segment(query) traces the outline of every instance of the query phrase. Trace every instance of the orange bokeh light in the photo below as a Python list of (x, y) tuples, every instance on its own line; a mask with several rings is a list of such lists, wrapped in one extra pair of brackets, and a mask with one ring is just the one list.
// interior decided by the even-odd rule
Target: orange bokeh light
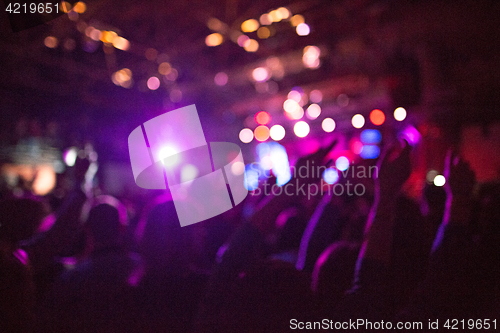
[(270, 136), (270, 132), (268, 127), (263, 125), (259, 126), (254, 130), (254, 135), (256, 140), (262, 142), (267, 140)]
[(370, 114), (370, 121), (375, 125), (382, 125), (385, 121), (385, 115), (382, 111), (378, 109), (374, 109)]
[(258, 124), (263, 125), (264, 125), (268, 124), (271, 120), (271, 116), (265, 111), (259, 111), (255, 116), (255, 120)]

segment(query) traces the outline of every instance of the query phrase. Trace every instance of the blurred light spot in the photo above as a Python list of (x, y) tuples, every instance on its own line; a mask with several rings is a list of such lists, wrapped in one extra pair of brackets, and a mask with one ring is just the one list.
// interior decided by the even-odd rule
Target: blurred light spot
[(250, 143), (253, 139), (254, 137), (253, 132), (252, 130), (248, 128), (245, 128), (241, 130), (239, 134), (239, 139), (244, 143)]
[(269, 77), (269, 72), (267, 68), (261, 67), (257, 67), (259, 68), (255, 68), (252, 72), (252, 76), (255, 81), (260, 82), (266, 81)]
[(246, 42), (250, 40), (251, 39), (247, 36), (245, 35), (241, 35), (237, 38), (237, 42), (240, 47), (244, 47)]
[(273, 140), (278, 141), (279, 141), (283, 139), (285, 135), (285, 130), (283, 126), (279, 125), (275, 125), (271, 127), (270, 132), (270, 136)]
[(261, 125), (262, 126), (258, 126), (254, 131), (254, 135), (256, 140), (261, 142), (265, 141), (269, 138), (270, 134), (269, 129), (267, 126)]
[(311, 102), (316, 103), (320, 103), (322, 100), (323, 96), (320, 90), (314, 90), (310, 92), (309, 98)]
[(258, 187), (259, 183), (259, 172), (256, 166), (252, 164), (245, 166), (244, 181), (244, 185), (247, 190), (252, 191), (256, 189)]
[(76, 12), (72, 10), (71, 10), (66, 14), (68, 14), (68, 18), (73, 21), (78, 21), (79, 17), (79, 14)]
[(167, 75), (172, 69), (171, 65), (167, 62), (162, 62), (159, 66), (158, 68), (158, 72), (163, 75)]
[(266, 38), (270, 37), (270, 32), (269, 28), (265, 27), (260, 27), (257, 31), (257, 36), (262, 39), (268, 39)]
[(337, 98), (336, 100), (338, 105), (341, 107), (344, 107), (348, 106), (349, 102), (349, 97), (345, 94), (340, 94)]
[(305, 67), (310, 68), (318, 68), (320, 64), (319, 57), (321, 53), (319, 47), (315, 46), (306, 46), (303, 50), (303, 55), (302, 60)]
[(271, 121), (271, 117), (268, 112), (264, 111), (259, 111), (255, 116), (255, 120), (258, 124), (262, 125), (266, 125), (267, 124)]
[(33, 192), (38, 195), (46, 195), (55, 187), (56, 183), (56, 176), (54, 171), (51, 166), (39, 166), (36, 171), (36, 177), (32, 185)]
[(127, 88), (131, 86), (132, 73), (129, 68), (124, 68), (112, 74), (112, 80), (115, 85), (121, 86)]
[(228, 80), (228, 78), (227, 74), (223, 72), (220, 72), (215, 75), (214, 80), (215, 84), (219, 86), (223, 86), (227, 84)]
[(365, 123), (365, 119), (361, 114), (357, 114), (352, 117), (352, 123), (353, 127), (358, 128), (358, 129), (363, 127)]
[(292, 25), (292, 26), (296, 27), (300, 24), (305, 22), (305, 20), (303, 16), (301, 15), (295, 15), (291, 17), (290, 22)]
[(438, 175), (438, 171), (434, 170), (429, 170), (426, 176), (426, 181), (431, 184), (434, 183), (434, 180), (437, 175)]
[(269, 143), (270, 148), (269, 155), (271, 162), (273, 174), (278, 178), (276, 182), (278, 186), (282, 186), (288, 182), (291, 178), (291, 174), (289, 162), (288, 157), (286, 150), (283, 146), (275, 142), (271, 142), (273, 143)]
[(194, 179), (195, 179), (198, 174), (198, 170), (195, 166), (191, 164), (187, 164), (181, 169), (181, 173), (180, 177), (181, 179), (181, 183), (193, 180)]
[(377, 144), (381, 142), (382, 137), (381, 132), (375, 129), (366, 129), (361, 132), (360, 139), (363, 144)]
[(300, 105), (295, 100), (291, 99), (287, 99), (284, 103), (283, 106), (284, 110), (289, 113), (292, 113), (298, 111), (296, 110), (300, 108)]
[(73, 8), (74, 11), (80, 14), (82, 14), (86, 11), (86, 7), (87, 8), (85, 3), (80, 1), (76, 3)]
[(310, 31), (310, 26), (305, 23), (301, 23), (296, 27), (296, 31), (299, 36), (305, 36), (309, 35)]
[(398, 121), (402, 121), (406, 118), (407, 114), (406, 110), (404, 108), (400, 107), (399, 107), (395, 109), (394, 114), (394, 118)]
[(446, 181), (445, 177), (442, 175), (437, 175), (434, 179), (433, 181), (435, 186), (436, 186), (440, 187), (445, 185)]
[(406, 140), (411, 146), (414, 146), (418, 144), (421, 140), (421, 135), (417, 129), (413, 126), (412, 125), (408, 125), (400, 134), (400, 136)]
[(208, 35), (205, 40), (206, 45), (210, 47), (214, 47), (220, 45), (223, 41), (223, 37), (221, 34), (217, 33), (213, 33), (209, 35)]
[(105, 43), (112, 44), (114, 40), (117, 36), (117, 33), (113, 31), (103, 31), (101, 35), (101, 39), (100, 40)]
[(300, 92), (295, 90), (291, 90), (288, 94), (288, 99), (290, 99), (298, 103), (302, 98), (302, 96)]
[(76, 45), (75, 39), (69, 38), (65, 40), (64, 45), (63, 44), (65, 50), (71, 51), (75, 49)]
[(65, 151), (66, 152), (62, 155), (64, 156), (63, 158), (66, 165), (70, 167), (74, 166), (77, 156), (77, 149), (76, 147), (72, 147)]
[(293, 112), (285, 112), (285, 115), (288, 119), (295, 120), (301, 119), (304, 115), (304, 111), (303, 108), (299, 106), (300, 107), (296, 108)]
[(375, 110), (372, 110), (369, 117), (371, 122), (375, 125), (382, 125), (385, 121), (385, 115), (382, 111), (378, 109), (373, 109)]
[(156, 90), (158, 89), (160, 85), (160, 81), (157, 77), (153, 76), (147, 80), (147, 87), (151, 90)]
[(269, 25), (273, 23), (271, 16), (267, 13), (263, 14), (259, 17), (260, 24), (265, 25)]
[(380, 156), (380, 149), (378, 146), (374, 145), (364, 145), (361, 150), (360, 155), (363, 159), (374, 159)]
[(232, 171), (233, 175), (238, 176), (243, 174), (245, 170), (245, 166), (243, 162), (237, 161), (231, 165), (231, 173)]
[(354, 140), (351, 144), (351, 151), (355, 154), (359, 155), (363, 148), (363, 143), (357, 140)]
[(96, 29), (92, 28), (92, 30), (89, 35), (89, 37), (95, 41), (100, 41), (102, 36), (102, 32), (98, 29)]
[(259, 23), (257, 20), (253, 19), (251, 19), (244, 21), (241, 25), (241, 30), (244, 32), (251, 32), (256, 31), (259, 27)]
[(44, 45), (49, 48), (53, 48), (57, 47), (58, 43), (57, 37), (49, 36), (44, 39)]
[(308, 135), (310, 131), (310, 127), (309, 126), (306, 122), (302, 121), (298, 121), (294, 126), (294, 131), (295, 135), (301, 138), (302, 138)]
[(278, 22), (282, 20), (283, 19), (280, 12), (277, 10), (273, 10), (269, 12), (269, 14), (273, 22)]
[(284, 7), (281, 7), (277, 9), (277, 11), (281, 17), (281, 19), (288, 19), (290, 16), (291, 15), (289, 10), (288, 9)]
[(116, 37), (112, 42), (114, 47), (121, 50), (126, 51), (130, 48), (130, 44), (128, 40), (122, 37)]
[(250, 39), (246, 41), (244, 45), (244, 49), (248, 52), (255, 52), (257, 51), (259, 47), (259, 43), (255, 40), (254, 39)]
[(348, 158), (344, 156), (341, 156), (336, 160), (335, 164), (336, 168), (341, 171), (344, 171), (348, 169), (350, 163)]
[(312, 120), (317, 118), (321, 113), (321, 107), (317, 104), (312, 104), (307, 108), (306, 112), (306, 116), (310, 119)]
[(67, 13), (71, 10), (71, 4), (65, 1), (62, 1), (60, 4), (60, 8), (62, 12)]
[[(177, 151), (174, 147), (168, 146), (164, 146), (166, 147), (161, 148), (159, 154), (159, 158), (162, 163), (167, 167), (172, 167), (179, 163), (179, 155)], [(172, 157), (167, 160), (166, 161), (164, 160), (168, 157)]]
[(158, 51), (156, 49), (152, 48), (147, 48), (145, 52), (145, 56), (147, 60), (153, 61), (157, 58), (158, 54)]
[(207, 27), (212, 30), (215, 31), (220, 31), (223, 29), (224, 25), (221, 21), (216, 18), (211, 17), (207, 22)]
[(270, 155), (267, 155), (262, 157), (261, 158), (260, 160), (261, 166), (264, 170), (271, 170), (273, 165), (272, 160)]
[(169, 94), (169, 97), (172, 102), (176, 103), (180, 102), (182, 98), (182, 94), (181, 90), (177, 89), (173, 89)]
[(335, 121), (331, 118), (325, 118), (322, 122), (322, 129), (326, 132), (330, 132), (334, 131), (334, 130), (336, 126)]
[(327, 183), (331, 185), (336, 183), (338, 181), (339, 177), (339, 175), (337, 169), (333, 168), (327, 168), (323, 173), (323, 180)]
[(172, 68), (170, 72), (166, 75), (165, 74), (165, 78), (169, 81), (175, 81), (177, 79), (178, 75), (178, 71), (174, 68)]

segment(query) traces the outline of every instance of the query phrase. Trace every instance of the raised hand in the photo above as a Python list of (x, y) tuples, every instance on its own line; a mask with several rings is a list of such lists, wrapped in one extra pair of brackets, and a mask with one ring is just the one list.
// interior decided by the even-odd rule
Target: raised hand
[(445, 162), (444, 176), (446, 180), (445, 187), (448, 196), (469, 196), (472, 192), (475, 182), (475, 174), (470, 167), (469, 163), (463, 160), (454, 150), (450, 149), (447, 154)]
[(394, 194), (398, 192), (409, 177), (411, 172), (410, 152), (412, 147), (405, 140), (402, 147), (393, 147), (381, 157), (377, 165), (378, 169), (378, 175), (376, 182), (377, 189), (384, 195), (389, 194)]

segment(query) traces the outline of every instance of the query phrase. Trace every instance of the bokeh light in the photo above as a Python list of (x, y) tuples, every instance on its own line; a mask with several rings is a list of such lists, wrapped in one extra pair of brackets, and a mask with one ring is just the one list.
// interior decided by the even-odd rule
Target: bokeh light
[(212, 47), (220, 45), (223, 41), (223, 37), (221, 34), (217, 33), (212, 33), (206, 37), (205, 42), (207, 46)]
[(309, 35), (310, 31), (310, 26), (305, 23), (301, 23), (296, 27), (296, 31), (299, 36), (305, 36)]
[(360, 155), (363, 159), (374, 159), (380, 156), (380, 149), (378, 146), (374, 145), (364, 145), (361, 150)]
[(319, 57), (320, 57), (321, 52), (318, 46), (306, 46), (303, 50), (303, 55), (302, 60), (305, 67), (314, 69), (319, 67), (320, 63)]
[(331, 118), (325, 118), (322, 122), (322, 128), (325, 132), (329, 132), (327, 133), (334, 131), (336, 125), (335, 121)]
[(279, 141), (283, 139), (285, 135), (285, 130), (283, 126), (279, 125), (275, 125), (271, 127), (270, 131), (270, 135), (271, 139), (276, 140), (274, 141)]
[(260, 24), (265, 25), (271, 25), (273, 22), (271, 16), (267, 13), (263, 14), (259, 17)]
[(354, 127), (359, 129), (363, 127), (365, 123), (365, 119), (361, 114), (357, 114), (352, 117), (352, 122), (351, 120), (353, 127)]
[(261, 112), (256, 113), (255, 117), (255, 121), (259, 124), (261, 125), (265, 125), (269, 123), (271, 121), (271, 117), (268, 112), (264, 111), (259, 111)]
[(244, 143), (249, 143), (253, 140), (254, 136), (254, 135), (252, 130), (248, 128), (245, 128), (241, 130), (239, 134), (239, 139)]
[(172, 69), (171, 65), (167, 62), (161, 62), (158, 68), (158, 72), (163, 75), (166, 75), (170, 73)]
[(339, 179), (339, 175), (337, 169), (333, 168), (327, 168), (323, 173), (323, 180), (327, 183), (331, 185), (336, 183)]
[(52, 36), (49, 36), (44, 39), (44, 45), (49, 48), (53, 48), (57, 47), (58, 43), (58, 41), (56, 37)]
[(112, 44), (114, 40), (114, 39), (118, 37), (117, 33), (113, 31), (102, 31), (100, 40), (105, 43)]
[(151, 76), (147, 81), (147, 87), (151, 90), (156, 90), (158, 89), (160, 85), (160, 80), (155, 76)]
[(248, 191), (252, 191), (256, 189), (258, 187), (259, 183), (259, 170), (255, 169), (253, 164), (250, 164), (245, 167), (244, 178), (244, 186)]
[(305, 22), (305, 20), (303, 16), (298, 14), (293, 16), (292, 17), (290, 20), (291, 25), (295, 27), (296, 27), (300, 24)]
[(223, 72), (220, 72), (216, 74), (214, 78), (214, 83), (219, 86), (223, 86), (227, 84), (228, 80), (228, 78), (227, 74)]
[(130, 42), (126, 39), (122, 37), (117, 37), (113, 39), (112, 43), (114, 47), (121, 50), (126, 51), (130, 48)]
[(310, 128), (308, 124), (307, 123), (303, 121), (298, 121), (294, 126), (294, 132), (296, 136), (301, 138), (306, 137), (309, 133), (310, 132)]
[(86, 11), (86, 7), (87, 8), (85, 3), (80, 1), (76, 3), (73, 8), (74, 11), (80, 14), (82, 14)]
[(261, 125), (262, 126), (258, 126), (254, 131), (254, 135), (256, 140), (261, 142), (265, 141), (269, 138), (270, 134), (269, 128), (267, 126)]
[(360, 139), (363, 144), (377, 144), (381, 142), (382, 137), (381, 132), (375, 129), (366, 129), (361, 132)]
[(300, 119), (304, 116), (304, 112), (303, 108), (299, 106), (298, 108), (291, 112), (285, 112), (285, 116), (289, 119), (292, 120), (296, 120)]
[(435, 186), (441, 187), (445, 185), (446, 181), (445, 177), (442, 175), (438, 175), (434, 178), (433, 182)]
[(317, 104), (312, 104), (307, 108), (306, 113), (307, 118), (312, 120), (317, 118), (321, 113), (321, 107)]
[(243, 35), (240, 35), (237, 39), (237, 43), (240, 47), (244, 47), (246, 42), (250, 40), (251, 39), (247, 36), (242, 34)]
[(269, 77), (269, 72), (267, 68), (263, 67), (256, 67), (252, 72), (252, 76), (255, 81), (260, 82), (266, 81)]
[(375, 110), (372, 110), (369, 117), (371, 122), (375, 125), (382, 125), (385, 121), (385, 115), (382, 111), (378, 109), (373, 109)]
[(394, 112), (394, 116), (395, 120), (399, 121), (403, 121), (406, 118), (407, 114), (406, 110), (404, 108), (400, 107), (397, 107)]
[(247, 33), (255, 31), (259, 28), (259, 23), (257, 20), (253, 19), (251, 19), (244, 21), (241, 25), (241, 29), (243, 32), (247, 32)]
[(322, 100), (323, 96), (320, 90), (314, 90), (310, 92), (309, 97), (310, 101), (314, 103), (320, 103)]
[(256, 52), (259, 48), (259, 44), (256, 40), (252, 39), (248, 39), (244, 44), (244, 49), (248, 52)]
[(341, 171), (344, 171), (348, 169), (350, 163), (348, 158), (344, 156), (339, 156), (341, 157), (338, 157), (335, 163), (336, 168)]
[(257, 36), (262, 39), (266, 39), (270, 37), (271, 33), (270, 29), (266, 27), (260, 27), (257, 31)]
[(283, 108), (286, 112), (291, 113), (296, 112), (300, 107), (300, 105), (295, 100), (291, 99), (288, 99), (284, 102), (283, 107)]
[(428, 171), (426, 177), (426, 181), (431, 184), (435, 183), (434, 182), (435, 177), (439, 174), (437, 170), (432, 170), (432, 169)]

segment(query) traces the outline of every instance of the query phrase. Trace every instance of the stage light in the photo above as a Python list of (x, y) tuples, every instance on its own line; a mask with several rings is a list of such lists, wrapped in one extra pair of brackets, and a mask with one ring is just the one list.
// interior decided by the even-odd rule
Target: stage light
[(254, 39), (250, 39), (246, 41), (244, 45), (244, 49), (248, 52), (255, 52), (257, 51), (259, 47), (259, 43), (255, 40)]
[[(161, 148), (159, 152), (159, 157), (164, 166), (169, 168), (173, 167), (179, 163), (180, 161), (180, 157), (178, 153), (177, 149), (171, 146), (166, 146), (162, 148)], [(165, 158), (170, 157), (167, 159)]]
[(441, 187), (445, 185), (446, 181), (445, 177), (442, 175), (437, 175), (434, 179), (433, 181), (435, 186)]
[(77, 157), (78, 151), (76, 147), (72, 147), (70, 148), (64, 152), (63, 157), (65, 164), (70, 167), (74, 166)]
[(320, 61), (319, 62), (319, 57), (321, 53), (320, 49), (316, 46), (306, 46), (303, 50), (303, 55), (302, 60), (305, 67), (314, 69), (319, 67)]
[(298, 91), (296, 90), (292, 90), (288, 93), (287, 97), (292, 100), (298, 103), (301, 99), (302, 98), (302, 94)]
[(151, 76), (147, 81), (147, 87), (151, 90), (156, 90), (158, 89), (160, 85), (160, 80), (155, 76)]
[(394, 114), (394, 118), (398, 121), (402, 121), (406, 118), (407, 114), (406, 110), (404, 108), (400, 107), (399, 107), (395, 109)]
[(257, 36), (262, 39), (266, 39), (270, 37), (271, 33), (269, 29), (270, 28), (264, 27), (260, 27), (257, 31)]
[(258, 126), (254, 131), (254, 135), (256, 140), (261, 142), (266, 141), (269, 137), (270, 136), (269, 129), (267, 126), (261, 125), (262, 126)]
[(266, 81), (269, 77), (269, 72), (267, 68), (263, 67), (257, 67), (259, 68), (255, 68), (252, 72), (252, 76), (255, 81), (260, 82)]
[(223, 37), (221, 34), (217, 33), (213, 33), (209, 35), (208, 35), (205, 40), (206, 45), (210, 47), (214, 47), (220, 45), (223, 41)]
[(338, 181), (339, 177), (339, 175), (337, 169), (333, 168), (327, 168), (323, 173), (323, 180), (327, 183), (331, 185), (336, 183)]
[(381, 142), (382, 137), (381, 132), (375, 129), (366, 129), (361, 132), (360, 139), (363, 144), (377, 144)]
[(114, 39), (118, 37), (117, 33), (113, 31), (103, 31), (101, 35), (101, 39), (100, 40), (105, 43), (112, 44), (114, 40)]
[(271, 25), (273, 22), (271, 16), (267, 13), (261, 15), (259, 20), (261, 25)]
[(86, 10), (86, 4), (83, 2), (78, 2), (74, 5), (73, 10), (76, 12), (80, 14), (83, 14)]
[(350, 163), (348, 158), (344, 156), (341, 156), (336, 160), (335, 164), (336, 168), (341, 171), (344, 171), (348, 169)]
[(53, 48), (57, 47), (58, 43), (57, 37), (49, 36), (44, 39), (44, 45), (49, 48)]
[(168, 75), (171, 71), (172, 69), (171, 65), (167, 62), (161, 62), (158, 68), (158, 72), (163, 75)]
[(215, 75), (214, 80), (215, 84), (219, 86), (223, 86), (227, 84), (228, 80), (228, 78), (227, 74), (223, 72), (220, 72)]
[(240, 47), (244, 47), (246, 42), (250, 40), (251, 39), (247, 36), (242, 34), (243, 35), (240, 35), (237, 39), (237, 43)]
[(271, 116), (265, 111), (261, 111), (255, 114), (255, 120), (258, 124), (262, 125), (265, 125), (269, 123), (271, 120)]
[(296, 27), (296, 31), (299, 36), (305, 36), (309, 35), (310, 31), (310, 26), (305, 23), (301, 23)]
[(306, 114), (308, 118), (312, 120), (317, 118), (321, 113), (321, 107), (317, 104), (311, 104), (307, 109)]
[(254, 136), (254, 135), (252, 130), (248, 128), (245, 128), (241, 130), (239, 134), (239, 139), (244, 143), (249, 143), (253, 140)]
[(121, 50), (126, 51), (130, 48), (130, 44), (128, 40), (122, 37), (118, 37), (114, 38), (112, 43), (114, 47)]
[(320, 103), (322, 100), (323, 96), (320, 90), (314, 90), (310, 92), (309, 97), (310, 101), (314, 103)]
[(269, 14), (273, 22), (278, 22), (282, 20), (283, 19), (280, 12), (277, 10), (273, 10), (269, 12)]
[(289, 113), (297, 112), (295, 111), (300, 108), (300, 106), (297, 102), (297, 101), (291, 99), (287, 99), (284, 103), (283, 106), (284, 110)]
[(352, 124), (355, 128), (359, 129), (363, 127), (365, 123), (365, 119), (361, 114), (357, 114), (352, 117)]
[(294, 15), (290, 20), (291, 25), (295, 27), (296, 27), (300, 24), (305, 22), (305, 20), (303, 16), (298, 14), (296, 15)]
[(382, 111), (378, 109), (373, 109), (375, 110), (372, 110), (369, 117), (370, 117), (370, 121), (375, 125), (382, 125), (385, 121), (385, 115)]
[(291, 112), (285, 112), (285, 115), (288, 119), (293, 120), (297, 120), (301, 119), (304, 115), (304, 111), (302, 107), (299, 106), (298, 108)]
[(283, 139), (285, 135), (285, 130), (283, 126), (279, 125), (275, 125), (271, 127), (270, 132), (270, 136), (273, 140), (278, 141), (279, 141)]
[(380, 156), (380, 149), (378, 146), (374, 145), (364, 145), (361, 150), (360, 155), (363, 159), (374, 159)]
[(294, 132), (296, 136), (301, 138), (306, 137), (309, 133), (310, 132), (310, 128), (308, 124), (307, 123), (303, 121), (298, 121), (294, 126)]
[(325, 118), (322, 122), (322, 128), (325, 132), (329, 132), (327, 133), (334, 131), (336, 125), (335, 121), (331, 118)]
[(241, 29), (242, 31), (247, 33), (255, 31), (259, 28), (259, 23), (257, 20), (253, 19), (251, 19), (244, 21), (241, 25)]

